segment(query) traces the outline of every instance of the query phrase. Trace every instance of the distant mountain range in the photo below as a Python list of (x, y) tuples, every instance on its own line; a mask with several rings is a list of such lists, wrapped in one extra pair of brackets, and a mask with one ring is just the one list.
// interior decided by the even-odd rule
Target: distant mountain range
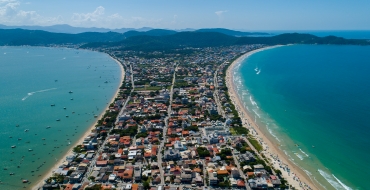
[(261, 37), (237, 37), (215, 32), (195, 32), (179, 32), (171, 35), (155, 36), (142, 35), (129, 37), (121, 41), (113, 42), (95, 42), (86, 44), (81, 47), (85, 48), (108, 47), (114, 47), (127, 50), (153, 51), (175, 49), (187, 47), (213, 47), (237, 45), (260, 44), (271, 45), (302, 44), (317, 44), (354, 45), (370, 45), (370, 42), (366, 40), (348, 39), (333, 36), (319, 37), (309, 34), (288, 33), (275, 36)]
[(0, 23), (0, 29), (16, 29), (35, 30), (39, 30), (56, 33), (60, 33), (75, 34), (89, 32), (97, 32), (104, 33), (108, 32), (125, 33), (125, 32), (133, 30), (138, 31), (148, 31), (153, 29), (154, 28), (145, 27), (136, 29), (134, 28), (127, 28), (115, 29), (99, 28), (93, 27), (89, 28), (79, 27), (75, 27), (65, 24), (60, 25), (44, 26), (11, 26), (1, 25)]
[[(191, 31), (204, 32), (217, 32), (233, 36), (241, 36), (262, 35), (269, 35), (268, 33), (256, 32), (244, 32), (226, 29), (221, 28), (199, 29), (200, 30), (195, 29), (191, 29), (187, 28), (187, 29), (176, 30), (158, 29), (154, 29), (149, 27), (137, 28), (138, 29), (132, 28), (124, 28), (116, 29), (98, 28), (94, 27), (90, 28), (79, 27), (75, 27), (65, 24), (61, 25), (43, 26), (8, 26), (0, 24), (0, 29), (15, 29), (36, 30), (40, 30), (48, 32), (59, 33), (76, 34), (88, 32), (95, 32), (104, 33), (108, 32), (125, 33), (130, 32), (125, 36), (132, 36), (145, 34), (142, 32), (150, 32), (144, 35), (151, 35), (156, 36), (172, 34), (179, 32)], [(137, 33), (141, 32), (142, 34)]]
[(340, 44), (363, 45), (370, 45), (370, 42), (366, 40), (346, 39), (334, 36), (320, 37), (308, 34), (301, 34), (295, 33), (283, 34), (275, 36), (268, 36), (258, 33), (253, 33), (258, 37), (242, 36), (247, 34), (252, 35), (251, 33), (242, 32), (225, 29), (204, 29), (188, 32), (178, 32), (173, 30), (155, 29), (144, 31), (128, 31), (124, 33), (110, 32), (103, 33), (101, 32), (87, 32), (75, 34), (65, 33), (56, 33), (39, 30), (11, 29), (0, 29), (0, 45), (11, 45), (15, 46), (20, 45), (42, 46), (55, 45), (63, 45), (67, 44), (80, 45), (84, 48), (109, 47), (116, 47), (122, 49), (149, 51), (174, 49), (188, 47), (211, 47), (237, 45), (256, 44), (276, 45), (277, 44)]

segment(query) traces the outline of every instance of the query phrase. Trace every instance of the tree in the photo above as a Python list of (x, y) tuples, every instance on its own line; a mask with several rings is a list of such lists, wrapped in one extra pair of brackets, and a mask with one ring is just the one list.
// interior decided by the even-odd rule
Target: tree
[(146, 190), (150, 189), (150, 185), (146, 180), (143, 184), (144, 189)]
[(206, 157), (210, 156), (210, 152), (204, 147), (198, 147), (197, 150), (199, 157)]

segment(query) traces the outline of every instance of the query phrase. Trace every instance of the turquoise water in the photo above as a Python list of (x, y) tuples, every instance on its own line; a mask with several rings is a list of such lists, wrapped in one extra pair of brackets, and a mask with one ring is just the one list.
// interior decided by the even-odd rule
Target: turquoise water
[(370, 46), (294, 45), (275, 48), (256, 53), (247, 58), (244, 62), (235, 68), (235, 83), (246, 108), (254, 115), (255, 119), (264, 132), (273, 138), (275, 143), (281, 147), (291, 160), (298, 165), (309, 175), (311, 179), (328, 189), (368, 189), (367, 178), (370, 174), (370, 137), (370, 82)]
[[(27, 179), (34, 183), (55, 164), (56, 160), (61, 158), (95, 121), (94, 115), (100, 115), (111, 100), (120, 83), (121, 72), (119, 66), (107, 54), (81, 50), (61, 48), (21, 47), (0, 47), (0, 124), (1, 128), (0, 135), (0, 178), (1, 182), (0, 189), (17, 189), (24, 186), (21, 179)], [(11, 148), (14, 144), (17, 148)], [(16, 173), (11, 177), (10, 173)], [(33, 184), (25, 186), (29, 187)]]

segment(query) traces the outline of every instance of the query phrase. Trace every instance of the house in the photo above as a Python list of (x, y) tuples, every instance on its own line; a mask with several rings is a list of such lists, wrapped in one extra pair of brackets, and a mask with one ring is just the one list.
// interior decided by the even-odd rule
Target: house
[(141, 181), (141, 170), (140, 166), (135, 166), (134, 169), (134, 180), (137, 181)]
[(240, 162), (254, 162), (256, 160), (255, 157), (251, 152), (247, 151), (245, 152), (247, 153), (239, 155)]
[(232, 169), (231, 172), (231, 177), (236, 179), (240, 178), (240, 174), (238, 169)]
[(165, 150), (164, 155), (164, 159), (167, 160), (176, 160), (180, 158), (180, 155), (179, 150), (169, 149), (170, 150)]
[(212, 186), (219, 184), (218, 183), (217, 173), (215, 172), (209, 172), (209, 176), (208, 174), (209, 178), (209, 184)]
[(133, 176), (133, 172), (134, 170), (130, 168), (131, 169), (126, 169), (123, 173), (123, 177), (122, 175), (123, 180), (132, 180)]
[(84, 173), (77, 171), (73, 172), (72, 172), (69, 179), (69, 182), (72, 184), (81, 182), (81, 181), (83, 177)]
[(181, 172), (180, 178), (181, 176), (181, 182), (184, 183), (190, 183), (192, 179), (192, 177), (191, 173)]

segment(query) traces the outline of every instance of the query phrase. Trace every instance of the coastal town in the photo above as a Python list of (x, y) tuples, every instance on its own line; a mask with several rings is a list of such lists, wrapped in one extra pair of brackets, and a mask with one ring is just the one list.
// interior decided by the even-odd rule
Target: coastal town
[[(221, 189), (311, 189), (290, 173), (289, 168), (284, 166), (279, 159), (268, 153), (268, 147), (256, 137), (256, 133), (245, 119), (229, 93), (226, 74), (229, 67), (236, 59), (248, 52), (265, 47), (263, 45), (251, 45), (204, 48), (186, 48), (175, 51), (159, 52), (124, 51), (113, 48), (99, 48), (94, 50), (107, 53), (121, 64), (124, 69), (124, 78), (118, 94), (105, 113), (88, 136), (85, 136), (82, 143), (73, 148), (73, 153), (67, 156), (62, 164), (35, 189), (60, 189), (75, 190), (79, 189), (94, 190), (106, 189), (131, 190), (148, 189), (152, 190)], [(285, 176), (292, 176), (299, 186), (289, 183)]]

